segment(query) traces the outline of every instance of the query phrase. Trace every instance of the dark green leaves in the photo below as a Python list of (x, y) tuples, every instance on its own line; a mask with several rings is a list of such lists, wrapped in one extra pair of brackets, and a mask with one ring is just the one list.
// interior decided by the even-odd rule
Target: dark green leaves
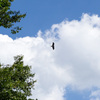
[(22, 28), (21, 26), (21, 28), (18, 26), (13, 28), (11, 27), (15, 25), (14, 24), (17, 22), (20, 22), (22, 18), (23, 18), (27, 15), (25, 14), (20, 14), (20, 11), (14, 11), (10, 10), (11, 2), (15, 1), (13, 0), (0, 0), (0, 26), (3, 26), (5, 28), (11, 28), (13, 29), (11, 29), (11, 33), (14, 34), (18, 33)]
[(17, 56), (15, 57), (14, 58), (15, 61), (13, 65), (9, 65), (5, 66), (4, 65), (0, 65), (0, 99), (3, 100), (27, 100), (27, 96), (30, 96), (31, 94), (31, 90), (34, 86), (35, 81), (36, 82), (33, 78), (35, 74), (32, 74), (31, 71), (31, 67), (27, 65), (25, 66), (24, 67), (23, 56)]

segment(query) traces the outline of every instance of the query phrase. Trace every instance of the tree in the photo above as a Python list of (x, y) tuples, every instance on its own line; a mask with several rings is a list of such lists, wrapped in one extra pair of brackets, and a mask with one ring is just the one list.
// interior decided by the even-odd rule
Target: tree
[(13, 29), (11, 29), (11, 33), (14, 34), (18, 33), (20, 29), (21, 31), (22, 27), (17, 26), (13, 28), (11, 27), (15, 26), (14, 25), (14, 23), (22, 21), (20, 20), (26, 16), (26, 14), (20, 14), (20, 11), (13, 11), (10, 9), (11, 5), (11, 2), (15, 1), (13, 0), (0, 0), (0, 26), (4, 27), (5, 28), (11, 28)]
[[(5, 65), (0, 64), (0, 100), (27, 100), (27, 99), (27, 97), (31, 95), (31, 89), (34, 88), (34, 83), (36, 82), (33, 78), (35, 74), (32, 74), (30, 70), (31, 68), (32, 67), (27, 65), (25, 66), (24, 67), (23, 56), (21, 55), (19, 55), (14, 57), (15, 63), (14, 61), (13, 65), (9, 65), (3, 66)], [(0, 0), (0, 26), (6, 28), (12, 28), (11, 31), (12, 34), (15, 34), (19, 32), (22, 28), (18, 26), (14, 27), (13, 27), (16, 22), (20, 22), (22, 18), (23, 18), (27, 15), (25, 14), (20, 14), (20, 11), (13, 11), (10, 9), (11, 5), (11, 3), (15, 0)], [(35, 100), (33, 99), (28, 99), (29, 100)]]
[[(27, 99), (27, 97), (31, 95), (31, 88), (34, 88), (34, 83), (37, 81), (33, 79), (33, 78), (35, 74), (32, 74), (30, 70), (31, 66), (25, 65), (27, 66), (24, 66), (23, 57), (22, 55), (17, 55), (19, 56), (14, 57), (15, 63), (14, 61), (13, 65), (9, 65), (3, 66), (5, 65), (0, 65), (0, 100), (27, 100)], [(29, 100), (35, 100), (33, 99), (28, 99)]]

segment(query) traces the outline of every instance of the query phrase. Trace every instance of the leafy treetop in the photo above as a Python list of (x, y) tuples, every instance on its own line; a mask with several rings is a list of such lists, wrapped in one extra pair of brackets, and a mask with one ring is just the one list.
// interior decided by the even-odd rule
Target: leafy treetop
[[(10, 9), (11, 5), (11, 2), (15, 1), (13, 0), (0, 0), (0, 26), (3, 26), (5, 28), (10, 28), (15, 25), (14, 24), (14, 23), (22, 21), (20, 20), (26, 16), (26, 14), (20, 14), (20, 11), (13, 11)], [(21, 31), (22, 27), (17, 26), (11, 29), (11, 33), (14, 34), (18, 33), (20, 29)]]
[[(33, 78), (35, 74), (32, 74), (30, 70), (31, 67), (27, 65), (25, 67), (23, 61), (23, 56), (17, 55), (19, 56), (14, 57), (15, 63), (14, 61), (13, 65), (6, 65), (6, 67), (2, 65), (0, 65), (0, 100), (27, 100), (27, 99), (27, 97), (31, 95), (31, 89), (34, 88), (34, 83), (37, 81), (33, 79)], [(33, 99), (28, 99), (29, 100), (35, 100)]]

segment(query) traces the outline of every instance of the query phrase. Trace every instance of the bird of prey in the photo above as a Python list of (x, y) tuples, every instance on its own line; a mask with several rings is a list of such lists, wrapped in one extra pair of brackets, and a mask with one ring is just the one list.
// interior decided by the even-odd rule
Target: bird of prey
[(55, 49), (54, 42), (53, 42), (51, 46), (53, 50)]

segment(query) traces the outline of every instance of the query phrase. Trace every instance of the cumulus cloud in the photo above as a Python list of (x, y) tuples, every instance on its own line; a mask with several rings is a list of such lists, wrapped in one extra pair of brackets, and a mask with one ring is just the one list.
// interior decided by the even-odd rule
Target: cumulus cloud
[[(69, 73), (73, 76), (73, 80), (72, 85), (80, 89), (91, 88), (92, 86), (96, 86), (100, 87), (99, 83), (100, 83), (99, 79), (100, 75), (99, 70), (100, 72), (100, 51), (99, 53), (100, 49), (99, 45), (100, 43), (100, 19), (97, 15), (89, 16), (88, 14), (84, 14), (81, 19), (80, 21), (74, 20), (70, 22), (69, 21), (65, 21), (57, 25), (52, 26), (54, 30), (56, 27), (56, 31), (59, 35), (59, 39), (60, 38), (58, 42), (57, 43), (57, 50), (55, 54), (55, 62), (61, 66), (63, 65), (64, 68), (69, 65), (71, 69), (71, 73)], [(64, 53), (61, 53), (62, 52)]]
[[(32, 90), (33, 94), (32, 97), (37, 98), (40, 100), (64, 100), (65, 88), (70, 85), (73, 89), (80, 89), (78, 90), (90, 89), (94, 87), (100, 88), (100, 79), (99, 81), (100, 75), (100, 17), (97, 16), (99, 15), (93, 15), (91, 16), (87, 14), (83, 14), (80, 20), (73, 20), (71, 21), (65, 20), (61, 23), (52, 25), (51, 30), (46, 30), (43, 34), (40, 30), (37, 34), (37, 37), (28, 37), (18, 38), (14, 40), (8, 36), (6, 35), (0, 35), (0, 45), (1, 49), (0, 56), (0, 62), (6, 64), (10, 63), (11, 65), (13, 62), (13, 56), (20, 55), (18, 54), (23, 54), (24, 56), (24, 63), (32, 66), (32, 72), (36, 74), (35, 78), (37, 79), (37, 82), (35, 86), (35, 90)], [(51, 45), (54, 40), (55, 44), (55, 50), (52, 50)]]
[(90, 96), (90, 100), (100, 100), (100, 90), (95, 90), (97, 91), (92, 91), (91, 95)]

